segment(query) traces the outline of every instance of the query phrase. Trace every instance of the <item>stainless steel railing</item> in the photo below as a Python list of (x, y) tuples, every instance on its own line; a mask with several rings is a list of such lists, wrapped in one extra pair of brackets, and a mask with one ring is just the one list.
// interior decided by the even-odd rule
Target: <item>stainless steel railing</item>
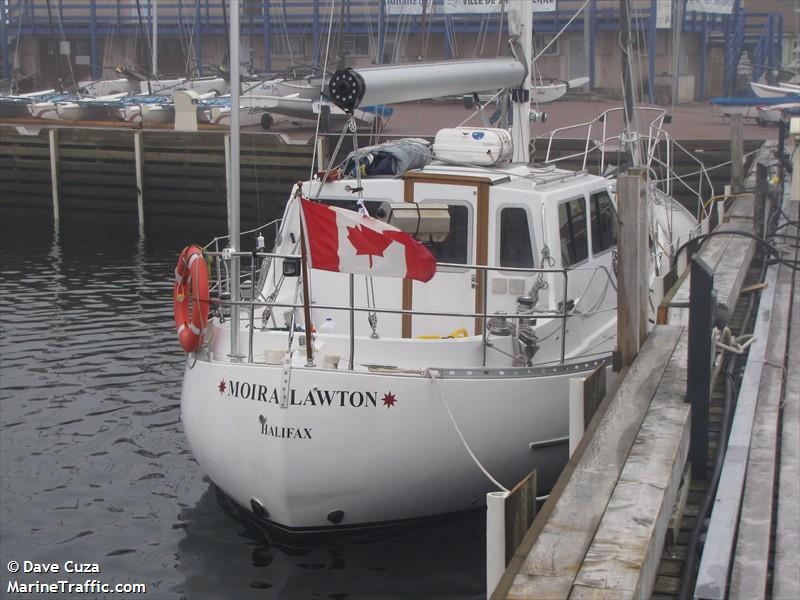
[[(305, 307), (301, 302), (282, 302), (264, 297), (257, 287), (258, 262), (263, 267), (276, 259), (301, 260), (300, 255), (257, 252), (206, 251), (205, 256), (215, 267), (214, 285), (212, 289), (217, 294), (209, 300), (215, 306), (220, 318), (224, 319), (224, 308), (231, 310), (247, 308), (249, 313), (248, 322), (248, 344), (247, 361), (252, 364), (256, 309), (291, 308), (292, 312), (288, 330), (290, 350), (296, 328), (295, 317), (296, 310)], [(437, 263), (437, 268), (455, 268), (475, 271), (481, 279), (482, 289), (482, 310), (470, 312), (390, 308), (381, 308), (374, 306), (355, 306), (353, 290), (353, 276), (350, 274), (350, 288), (349, 301), (347, 305), (313, 303), (314, 310), (333, 310), (349, 312), (350, 318), (350, 328), (349, 332), (350, 352), (349, 366), (352, 370), (356, 336), (354, 332), (355, 312), (401, 315), (465, 318), (480, 319), (484, 351), (483, 362), (485, 366), (487, 342), (487, 320), (495, 314), (488, 312), (488, 273), (495, 271), (522, 274), (530, 276), (561, 275), (563, 286), (559, 309), (547, 309), (525, 314), (505, 314), (509, 320), (545, 318), (561, 319), (561, 336), (560, 363), (565, 363), (567, 322), (570, 315), (568, 294), (569, 282), (569, 270), (564, 268), (520, 268), (467, 264)], [(249, 298), (230, 299), (229, 269), (227, 265), (233, 257), (249, 263), (249, 269), (241, 268), (242, 280), (240, 289), (249, 293)], [(597, 267), (603, 271), (611, 279), (606, 267)]]

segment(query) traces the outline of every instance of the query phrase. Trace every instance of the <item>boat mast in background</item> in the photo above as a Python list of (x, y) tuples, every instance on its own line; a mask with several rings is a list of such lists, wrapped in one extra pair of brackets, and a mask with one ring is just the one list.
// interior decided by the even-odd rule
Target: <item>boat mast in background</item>
[(530, 106), (532, 46), (533, 33), (532, 28), (532, 2), (525, 0), (521, 1), (515, 0), (509, 4), (508, 13), (508, 21), (509, 31), (512, 36), (512, 42), (518, 54), (517, 59), (525, 65), (526, 73), (520, 86), (512, 90), (513, 114), (512, 130), (513, 150), (513, 162), (527, 164), (530, 160), (529, 148), (530, 144)]
[(620, 20), (622, 68), (624, 107), (624, 125), (623, 140), (628, 146), (633, 166), (642, 166), (642, 160), (639, 141), (639, 131), (635, 109), (635, 95), (633, 83), (632, 62), (630, 56), (631, 52), (630, 35), (630, 23), (628, 7), (629, 0), (619, 0)]
[(238, 344), (240, 317), (237, 302), (239, 298), (240, 286), (240, 266), (239, 259), (235, 254), (240, 248), (240, 90), (239, 5), (239, 0), (231, 0), (230, 5), (229, 67), (230, 71), (230, 151), (229, 221), (229, 228), (231, 259), (230, 291), (232, 300), (230, 330), (231, 356), (239, 356)]
[(151, 10), (152, 16), (152, 27), (153, 31), (152, 50), (151, 54), (152, 58), (152, 65), (151, 69), (152, 73), (152, 78), (158, 80), (158, 0), (152, 0)]

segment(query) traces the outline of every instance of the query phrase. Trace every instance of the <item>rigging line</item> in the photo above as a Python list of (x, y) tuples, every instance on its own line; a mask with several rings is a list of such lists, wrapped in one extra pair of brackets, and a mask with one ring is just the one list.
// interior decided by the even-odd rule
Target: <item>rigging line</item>
[[(60, 34), (63, 41), (68, 43), (65, 31), (63, 25), (63, 2), (60, 2), (59, 6), (58, 21)], [(72, 53), (70, 47), (70, 54), (68, 54), (67, 63), (70, 73), (71, 79), (72, 77), (73, 86), (80, 97), (80, 94), (77, 89), (78, 87), (78, 83), (74, 71), (72, 61)]]
[(178, 11), (178, 37), (181, 48), (184, 70), (185, 74), (189, 75), (189, 50), (186, 38), (186, 28), (183, 19), (183, 0), (178, 0), (177, 13)]
[[(152, 46), (150, 43), (149, 31), (144, 27), (140, 0), (136, 0), (136, 8), (138, 17), (137, 32), (137, 39), (139, 33), (143, 31), (143, 35), (148, 49), (150, 60), (149, 64), (152, 64)], [(147, 80), (148, 94), (153, 94), (152, 90), (151, 79), (153, 75), (148, 67), (145, 72), (148, 73)], [(136, 58), (133, 59), (136, 63)], [(137, 51), (136, 55), (138, 55)]]
[[(643, 66), (643, 59), (642, 50), (643, 48), (647, 49), (646, 29), (645, 29), (643, 21), (643, 16), (639, 15), (634, 17), (636, 20), (636, 35), (637, 47), (636, 51), (637, 67), (637, 72), (639, 88), (639, 97), (643, 102), (645, 97), (645, 87), (643, 74), (645, 70)], [(628, 14), (634, 14), (632, 7)]]
[(542, 49), (533, 57), (531, 62), (534, 62), (539, 59), (556, 40), (560, 37), (583, 10), (584, 10), (591, 0), (585, 0), (581, 6), (575, 13), (567, 22), (564, 26)]
[[(225, 50), (223, 58), (223, 66), (227, 64), (229, 79), (230, 77), (231, 70), (230, 61), (230, 43), (228, 22), (226, 6), (226, 0), (221, 0), (222, 8), (223, 25), (225, 34)], [(236, 15), (236, 19), (240, 19), (240, 15)], [(234, 85), (234, 82), (229, 82), (229, 85)], [(240, 86), (240, 83), (235, 84)]]
[[(323, 65), (321, 85), (319, 100), (319, 109), (316, 122), (312, 158), (310, 170), (309, 180), (312, 180), (316, 161), (316, 157), (318, 144), (315, 142), (318, 138), (323, 110), (323, 105), (324, 97), (323, 92), (325, 84), (325, 80), (327, 72), (333, 19), (335, 0), (331, 0), (329, 7), (329, 20), (327, 40), (326, 42), (325, 59)], [(319, 186), (321, 191), (322, 185)]]
[(505, 16), (506, 4), (506, 0), (501, 0), (500, 14), (498, 20), (497, 41), (496, 56), (500, 57), (501, 48), (502, 48), (503, 31)]
[[(23, 11), (24, 11), (21, 1), (18, 6), (19, 10), (17, 30), (17, 34), (15, 44), (14, 62), (18, 63), (21, 67), (20, 53), (21, 33), (23, 18)], [(16, 88), (17, 74), (18, 70), (14, 69), (12, 73), (12, 92), (17, 92)]]
[[(51, 3), (50, 0), (46, 0), (49, 29), (50, 29), (51, 43), (56, 44), (56, 38), (53, 24)], [(60, 56), (60, 48), (55, 46), (54, 51), (59, 88), (62, 88), (63, 77), (62, 76)], [(59, 91), (63, 91), (63, 89), (59, 89)]]

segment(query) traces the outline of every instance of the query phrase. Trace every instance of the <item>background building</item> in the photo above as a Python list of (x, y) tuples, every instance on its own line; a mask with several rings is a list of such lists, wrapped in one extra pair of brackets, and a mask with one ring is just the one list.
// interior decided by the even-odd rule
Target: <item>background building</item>
[[(211, 74), (223, 69), (227, 59), (227, 0), (0, 0), (0, 77), (17, 82), (22, 90), (112, 76), (115, 68), (124, 65), (152, 74), (153, 31), (157, 24), (159, 75)], [(242, 0), (241, 53), (246, 69), (254, 73), (273, 73), (292, 68), (319, 69), (327, 53), (330, 64), (364, 65), (504, 54), (506, 21), (501, 12), (470, 14), (449, 12), (460, 0), (341, 0), (337, 2), (305, 0)], [(770, 70), (790, 63), (800, 17), (800, 0), (716, 0), (716, 5), (730, 5), (731, 15), (686, 10), (706, 0), (663, 0), (628, 0), (638, 83), (645, 99), (667, 101), (677, 72), (679, 101), (698, 100), (735, 91), (745, 92), (742, 79), (776, 74)], [(535, 75), (547, 79), (589, 78), (588, 90), (611, 97), (620, 97), (619, 0), (588, 0), (584, 13), (569, 21), (587, 0), (535, 0), (535, 47), (542, 52)], [(563, 36), (544, 50), (554, 35), (564, 28)]]

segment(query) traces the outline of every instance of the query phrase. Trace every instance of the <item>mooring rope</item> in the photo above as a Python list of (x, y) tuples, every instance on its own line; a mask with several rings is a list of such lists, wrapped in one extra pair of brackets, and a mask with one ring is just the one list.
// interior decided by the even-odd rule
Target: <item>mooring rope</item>
[(495, 479), (482, 464), (470, 447), (454, 418), (454, 417), (446, 401), (439, 385), (438, 371), (428, 369), (427, 374), (433, 383), (438, 396), (442, 403), (456, 432), (469, 456), (487, 478), (498, 488), (502, 491), (509, 493), (509, 490)]

